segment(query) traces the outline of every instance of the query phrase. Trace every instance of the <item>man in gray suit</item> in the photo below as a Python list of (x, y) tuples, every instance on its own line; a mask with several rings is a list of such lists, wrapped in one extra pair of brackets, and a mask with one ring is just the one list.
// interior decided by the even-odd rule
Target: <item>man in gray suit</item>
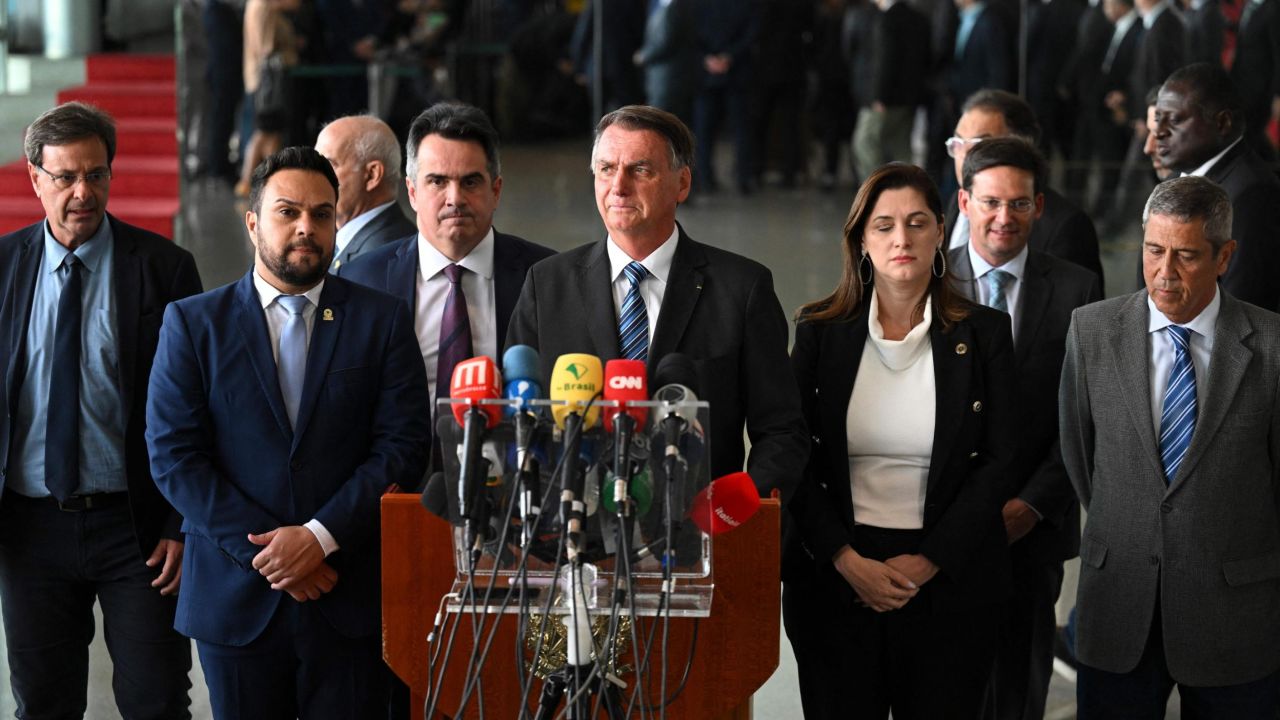
[(1082, 564), (1078, 595), (1079, 718), (1162, 718), (1171, 687), (1178, 685), (1184, 717), (1276, 718), (1276, 682), (1280, 658), (1280, 500), (1277, 496), (1280, 455), (1280, 316), (1235, 299), (1216, 285), (1233, 255), (1231, 204), (1225, 191), (1204, 177), (1186, 176), (1157, 185), (1144, 212), (1143, 266), (1146, 290), (1082, 308), (1073, 314), (1060, 390), (1062, 452), (1067, 471), (1088, 514), (1080, 549)]
[(400, 147), (394, 133), (386, 123), (373, 116), (362, 115), (338, 118), (324, 127), (317, 137), (315, 149), (329, 160), (339, 180), (339, 192), (337, 204), (337, 240), (330, 272), (340, 276), (344, 267), (370, 251), (416, 233), (416, 227), (398, 207), (397, 200), (400, 177)]

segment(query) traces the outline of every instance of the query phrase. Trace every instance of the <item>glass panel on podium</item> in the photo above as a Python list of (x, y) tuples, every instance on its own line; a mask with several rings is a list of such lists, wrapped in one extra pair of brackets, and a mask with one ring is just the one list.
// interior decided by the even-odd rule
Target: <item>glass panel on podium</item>
[[(483, 420), (473, 421), (470, 438), (466, 429), (467, 412), (483, 416), (483, 409), (438, 400), (437, 420), (457, 574), (447, 606), (450, 612), (569, 614), (567, 555), (571, 546), (582, 559), (581, 579), (590, 615), (614, 614), (641, 616), (705, 617), (710, 615), (714, 578), (709, 530), (713, 527), (713, 504), (697, 498), (710, 484), (709, 457), (710, 431), (708, 403), (629, 402), (627, 407), (647, 413), (645, 422), (636, 426), (630, 442), (631, 480), (620, 487), (613, 473), (618, 462), (617, 433), (606, 431), (604, 417), (618, 414), (618, 401), (595, 401), (586, 415), (601, 414), (576, 437), (553, 423), (549, 407), (561, 401), (488, 399), (472, 401), (474, 406), (501, 406), (501, 419), (481, 431)], [(567, 533), (562, 503), (567, 471), (582, 473), (582, 533)], [(624, 497), (621, 521), (617, 498)], [(577, 446), (577, 453), (566, 453), (564, 448)], [(666, 582), (671, 593), (662, 596)]]

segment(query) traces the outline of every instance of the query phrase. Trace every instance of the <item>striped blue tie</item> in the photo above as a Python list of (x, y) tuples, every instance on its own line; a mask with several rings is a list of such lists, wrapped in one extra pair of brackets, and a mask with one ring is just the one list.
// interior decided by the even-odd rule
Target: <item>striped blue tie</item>
[(630, 281), (630, 287), (624, 299), (619, 322), (620, 349), (622, 358), (642, 361), (647, 361), (649, 345), (649, 321), (645, 304), (640, 292), (640, 282), (650, 274), (640, 262), (632, 261), (624, 269), (624, 273)]
[(1009, 314), (1006, 292), (1006, 288), (1015, 277), (1011, 273), (998, 269), (992, 269), (985, 275), (989, 290), (989, 307)]
[(1187, 328), (1171, 324), (1166, 329), (1175, 349), (1175, 359), (1164, 395), (1160, 426), (1160, 448), (1167, 484), (1172, 482), (1186, 453), (1195, 427), (1197, 408), (1195, 371), (1190, 354), (1189, 343), (1191, 331)]

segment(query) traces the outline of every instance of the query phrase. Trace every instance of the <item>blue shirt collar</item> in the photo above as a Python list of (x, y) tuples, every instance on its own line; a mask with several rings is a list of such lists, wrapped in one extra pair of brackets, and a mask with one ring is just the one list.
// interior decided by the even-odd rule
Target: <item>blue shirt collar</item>
[[(98, 270), (106, 253), (106, 246), (114, 241), (108, 217), (104, 216), (99, 228), (90, 238), (75, 250), (75, 254), (87, 270), (92, 273)], [(53, 273), (60, 268), (66, 257), (71, 251), (54, 239), (47, 220), (42, 224), (44, 239), (46, 272)]]

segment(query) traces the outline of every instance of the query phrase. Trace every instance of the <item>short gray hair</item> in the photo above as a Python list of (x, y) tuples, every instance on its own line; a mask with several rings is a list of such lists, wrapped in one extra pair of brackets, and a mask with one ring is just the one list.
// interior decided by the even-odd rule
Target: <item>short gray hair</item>
[(84, 103), (73, 101), (55, 107), (43, 113), (33, 121), (26, 131), (24, 142), (24, 152), (29, 163), (42, 168), (43, 150), (46, 145), (59, 146), (93, 137), (100, 139), (106, 148), (108, 168), (113, 161), (116, 149), (116, 131), (114, 121), (107, 113), (96, 107)]
[(398, 179), (401, 167), (401, 149), (394, 132), (384, 121), (374, 115), (359, 115), (351, 117), (370, 127), (363, 132), (356, 133), (352, 140), (350, 149), (356, 163), (362, 166), (372, 161), (380, 161), (384, 167), (384, 182), (393, 182)]
[(593, 173), (597, 147), (601, 137), (607, 128), (616, 125), (630, 131), (645, 130), (655, 132), (666, 141), (670, 154), (670, 165), (673, 170), (679, 170), (686, 167), (692, 167), (694, 163), (694, 137), (686, 125), (675, 115), (655, 107), (643, 105), (628, 105), (611, 112), (602, 117), (595, 128), (591, 156)]
[(1143, 223), (1144, 229), (1150, 216), (1159, 215), (1174, 218), (1183, 224), (1199, 218), (1203, 223), (1203, 231), (1215, 254), (1231, 239), (1233, 212), (1229, 196), (1223, 188), (1208, 179), (1198, 176), (1184, 176), (1167, 180), (1156, 185), (1143, 210)]

